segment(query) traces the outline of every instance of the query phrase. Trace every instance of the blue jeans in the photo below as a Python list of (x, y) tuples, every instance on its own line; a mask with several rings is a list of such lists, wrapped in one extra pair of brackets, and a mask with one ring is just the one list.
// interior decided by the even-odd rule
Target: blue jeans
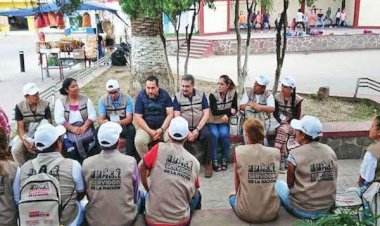
[(321, 25), (321, 29), (324, 29), (325, 25), (323, 19), (318, 19), (315, 24), (315, 27), (316, 29), (319, 24)]
[(282, 204), (285, 208), (290, 213), (298, 218), (309, 219), (316, 219), (326, 214), (328, 214), (328, 211), (306, 211), (298, 209), (297, 208), (292, 206), (289, 200), (290, 189), (288, 187), (287, 183), (283, 181), (279, 180), (275, 183), (275, 189), (279, 198), (280, 198)]
[(236, 205), (236, 195), (230, 195), (229, 200), (229, 202), (233, 210), (235, 211)]
[(228, 159), (228, 155), (230, 146), (230, 142), (229, 138), (230, 128), (228, 123), (224, 123), (220, 124), (209, 123), (208, 125), (210, 136), (210, 149), (212, 152), (212, 159), (213, 161), (218, 159), (217, 156), (217, 150), (219, 142), (221, 143), (222, 157), (222, 159)]

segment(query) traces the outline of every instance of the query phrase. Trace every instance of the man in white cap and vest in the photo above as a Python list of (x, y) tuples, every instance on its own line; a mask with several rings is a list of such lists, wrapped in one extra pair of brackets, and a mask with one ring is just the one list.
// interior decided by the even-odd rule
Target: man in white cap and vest
[[(59, 181), (60, 190), (60, 194), (62, 202), (62, 206), (60, 222), (63, 225), (80, 225), (84, 217), (84, 213), (78, 200), (84, 199), (85, 191), (81, 165), (76, 161), (71, 159), (65, 158), (61, 155), (63, 135), (65, 134), (66, 130), (62, 125), (55, 127), (50, 124), (44, 124), (37, 129), (34, 138), (35, 146), (38, 151), (36, 158), (28, 161), (17, 170), (15, 181), (13, 187), (16, 205), (20, 200), (20, 188), (22, 188), (29, 177), (38, 173), (48, 173)], [(39, 169), (35, 169), (35, 166), (39, 166)]]
[(281, 181), (277, 181), (275, 187), (278, 195), (285, 208), (292, 214), (299, 218), (314, 219), (322, 215), (329, 213), (335, 203), (337, 183), (337, 179), (338, 167), (336, 153), (328, 146), (319, 142), (323, 130), (321, 122), (315, 117), (306, 115), (301, 120), (293, 119), (289, 125), (296, 130), (295, 137), (300, 146), (292, 150), (289, 154), (288, 159), (287, 182)]
[(126, 143), (126, 154), (133, 156), (138, 156), (135, 149), (134, 140), (136, 132), (134, 125), (132, 124), (133, 118), (133, 101), (130, 96), (120, 92), (120, 88), (119, 84), (117, 80), (112, 79), (106, 82), (106, 88), (107, 94), (103, 96), (99, 99), (98, 106), (98, 120), (101, 125), (106, 122), (111, 121), (120, 124), (122, 128), (122, 133), (121, 131), (120, 137), (125, 139)]
[(37, 85), (33, 83), (26, 83), (23, 88), (23, 92), (25, 99), (16, 105), (15, 110), (15, 119), (17, 122), (17, 131), (19, 137), (14, 145), (13, 145), (11, 150), (14, 160), (20, 165), (24, 164), (28, 160), (35, 157), (36, 153), (35, 148), (33, 144), (33, 138), (35, 131), (39, 124), (43, 124), (49, 122), (50, 124), (52, 120), (49, 104), (47, 101), (40, 99), (39, 94), (40, 91)]
[(240, 110), (245, 112), (245, 119), (254, 118), (259, 120), (263, 123), (266, 133), (270, 125), (269, 120), (270, 114), (275, 111), (275, 103), (274, 98), (271, 92), (265, 89), (269, 83), (269, 78), (264, 74), (262, 74), (257, 77), (255, 82), (252, 88), (246, 90), (240, 101)]
[[(191, 210), (200, 209), (201, 203), (201, 197), (198, 190), (199, 184), (198, 180), (200, 165), (197, 159), (184, 148), (183, 145), (187, 138), (189, 132), (187, 120), (179, 116), (172, 119), (168, 128), (169, 140), (167, 143), (159, 143), (153, 147), (150, 151), (145, 154), (143, 160), (139, 163), (139, 167), (142, 183), (148, 193), (146, 197), (145, 208), (145, 218), (148, 226), (157, 225), (189, 225), (191, 217)], [(149, 185), (148, 182), (148, 174), (149, 176)]]
[(105, 122), (100, 127), (97, 134), (99, 144), (102, 150), (100, 154), (87, 158), (83, 163), (83, 171), (86, 187), (86, 191), (89, 202), (86, 207), (86, 219), (89, 225), (93, 226), (112, 225), (131, 225), (137, 215), (141, 202), (140, 200), (142, 196), (139, 190), (140, 177), (136, 161), (133, 157), (120, 153), (118, 149), (120, 135), (122, 128), (119, 123), (111, 122)]

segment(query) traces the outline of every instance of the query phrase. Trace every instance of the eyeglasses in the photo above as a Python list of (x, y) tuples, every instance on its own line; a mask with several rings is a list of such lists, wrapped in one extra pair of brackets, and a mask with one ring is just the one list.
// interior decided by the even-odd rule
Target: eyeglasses
[(109, 91), (108, 94), (114, 95), (112, 94), (117, 94), (119, 92), (116, 90), (112, 91)]

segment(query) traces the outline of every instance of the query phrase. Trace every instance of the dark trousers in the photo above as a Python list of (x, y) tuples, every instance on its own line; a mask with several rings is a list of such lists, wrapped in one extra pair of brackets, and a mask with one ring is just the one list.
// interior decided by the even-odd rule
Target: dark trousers
[(296, 26), (297, 28), (298, 24), (301, 24), (302, 27), (305, 32), (305, 23), (300, 21), (298, 22), (296, 22)]
[[(135, 137), (136, 133), (136, 130), (133, 124), (129, 124), (125, 126), (122, 126), (122, 131), (120, 135), (120, 137), (126, 140), (126, 154), (131, 156), (135, 157), (136, 153), (137, 153), (134, 142)], [(137, 155), (138, 157), (138, 154)]]
[[(203, 150), (205, 150), (207, 158), (206, 160), (206, 164), (207, 162), (212, 160), (212, 151), (210, 143), (210, 139), (208, 127), (205, 125), (199, 132), (199, 134), (197, 140), (199, 140), (201, 143)], [(183, 147), (191, 153), (194, 154), (196, 153), (192, 153), (191, 148), (192, 150), (191, 145), (194, 142), (186, 141)], [(190, 129), (190, 131), (193, 131), (195, 129)]]

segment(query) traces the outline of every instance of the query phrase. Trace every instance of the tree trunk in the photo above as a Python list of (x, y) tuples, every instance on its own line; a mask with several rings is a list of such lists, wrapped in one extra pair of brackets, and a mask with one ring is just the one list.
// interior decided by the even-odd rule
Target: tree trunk
[(277, 92), (279, 80), (285, 56), (287, 44), (287, 38), (286, 34), (287, 30), (287, 11), (289, 4), (289, 0), (284, 0), (284, 6), (283, 11), (281, 14), (279, 25), (276, 29), (277, 29), (276, 40), (276, 49), (277, 67), (275, 73), (275, 79), (272, 91), (273, 95)]
[(201, 1), (202, 0), (199, 0), (198, 5), (195, 1), (193, 5), (194, 9), (194, 12), (192, 16), (192, 20), (189, 34), (187, 31), (188, 25), (186, 27), (186, 42), (187, 50), (185, 62), (184, 67), (184, 73), (185, 75), (188, 74), (188, 66), (190, 51), (191, 45), (191, 41), (195, 25), (196, 16), (198, 15), (200, 7)]
[(176, 92), (179, 92), (180, 81), (179, 64), (180, 64), (179, 57), (180, 46), (179, 37), (179, 31), (181, 23), (181, 12), (179, 15), (179, 19), (174, 23), (173, 24), (175, 27), (176, 38), (177, 44), (177, 49), (176, 60), (177, 66), (176, 85)]
[(154, 75), (158, 77), (159, 81), (159, 86), (165, 89), (171, 93), (174, 91), (174, 81), (165, 53), (165, 49), (160, 35), (161, 33), (160, 27), (161, 19), (147, 18), (142, 19), (131, 19), (132, 31), (132, 53), (131, 72), (134, 77), (133, 85), (136, 90), (142, 90), (145, 86), (145, 79), (149, 76)]
[(239, 26), (239, 13), (240, 9), (239, 0), (236, 0), (235, 3), (235, 15), (234, 22), (237, 40), (237, 71), (239, 88), (239, 92), (240, 94), (242, 89), (243, 91), (244, 79), (243, 81), (241, 77), (242, 72), (241, 63), (241, 36)]

